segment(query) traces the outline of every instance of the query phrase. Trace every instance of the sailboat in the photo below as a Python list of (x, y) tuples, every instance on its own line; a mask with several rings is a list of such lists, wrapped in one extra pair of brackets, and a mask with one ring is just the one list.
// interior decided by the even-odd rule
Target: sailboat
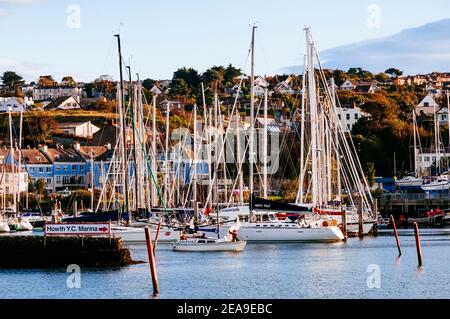
[[(217, 223), (221, 225), (219, 232), (219, 236), (226, 234), (231, 226), (226, 221), (239, 220), (241, 224), (240, 229), (240, 235), (246, 240), (250, 242), (336, 242), (341, 241), (345, 238), (342, 232), (337, 226), (337, 224), (322, 220), (321, 216), (313, 213), (312, 211), (305, 215), (306, 209), (300, 206), (292, 205), (285, 209), (300, 212), (302, 212), (303, 218), (295, 222), (288, 220), (279, 220), (275, 215), (281, 210), (267, 209), (259, 209), (253, 205), (254, 183), (254, 173), (255, 157), (254, 153), (255, 101), (255, 38), (256, 24), (252, 29), (251, 54), (250, 113), (250, 123), (248, 143), (249, 167), (249, 188), (252, 198), (248, 206), (243, 206), (231, 207), (223, 209), (218, 212)], [(263, 168), (263, 179), (264, 196), (267, 197), (267, 168)], [(264, 107), (265, 121), (265, 129), (267, 135), (267, 89), (265, 95)], [(266, 154), (264, 154), (265, 159), (262, 164), (267, 166)], [(267, 142), (266, 135), (263, 142)]]
[(413, 150), (414, 166), (414, 173), (406, 176), (402, 178), (395, 181), (395, 184), (398, 188), (406, 190), (420, 189), (424, 182), (423, 178), (420, 175), (418, 162), (417, 145), (417, 141), (420, 146), (420, 136), (417, 127), (417, 122), (415, 110), (414, 109), (412, 113), (413, 119), (413, 134), (414, 146)]
[(205, 236), (201, 238), (191, 237), (193, 238), (184, 237), (173, 244), (173, 250), (180, 252), (239, 252), (244, 250), (246, 246), (247, 241), (239, 239), (238, 234), (240, 227), (239, 219), (231, 228), (229, 228), (224, 238), (215, 239), (213, 238), (208, 238)]
[(376, 223), (378, 214), (376, 202), (373, 198), (352, 138), (345, 133), (338, 115), (339, 100), (335, 92), (334, 78), (331, 79), (332, 84), (330, 88), (325, 77), (317, 51), (309, 29), (305, 28), (307, 51), (303, 79), (301, 119), (301, 151), (299, 185), (296, 204), (300, 206), (311, 205), (314, 212), (324, 217), (335, 218), (342, 225), (342, 212), (345, 211), (348, 231), (358, 230), (359, 218), (363, 219), (364, 233), (368, 233)]
[[(450, 191), (450, 173), (446, 172), (442, 173), (441, 168), (441, 159), (445, 157), (445, 149), (442, 153), (440, 134), (440, 125), (439, 120), (437, 114), (437, 110), (435, 106), (434, 113), (435, 147), (436, 155), (436, 160), (437, 176), (434, 177), (434, 179), (426, 183), (421, 186), (422, 190), (429, 194), (440, 193), (446, 193)], [(447, 113), (449, 128), (449, 144), (450, 142), (450, 96), (448, 91), (447, 94), (447, 105), (448, 115)]]

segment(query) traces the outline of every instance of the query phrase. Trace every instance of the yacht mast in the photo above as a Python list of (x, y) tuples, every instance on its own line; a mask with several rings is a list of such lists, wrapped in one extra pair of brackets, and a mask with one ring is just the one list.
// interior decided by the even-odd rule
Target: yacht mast
[(305, 126), (306, 118), (305, 120), (306, 113), (305, 109), (306, 105), (306, 77), (307, 73), (306, 71), (307, 61), (307, 57), (305, 54), (304, 59), (304, 68), (302, 80), (302, 94), (301, 117), (301, 138), (300, 161), (300, 171), (299, 188), (297, 196), (297, 203), (303, 204), (303, 200), (304, 192), (303, 188), (304, 186), (304, 177), (305, 177), (304, 173), (305, 159), (304, 151), (305, 145)]
[[(249, 154), (249, 180), (250, 202), (250, 207), (252, 207), (252, 201), (254, 189), (253, 176), (254, 178), (254, 118), (255, 96), (254, 92), (255, 78), (255, 32), (257, 27), (255, 23), (252, 28), (251, 53), (251, 64), (250, 99), (250, 117)], [(250, 222), (253, 216), (251, 208), (250, 211)]]
[(9, 108), (8, 111), (9, 123), (10, 143), (10, 153), (12, 181), (13, 181), (12, 185), (13, 191), (13, 202), (14, 212), (18, 212), (17, 207), (16, 186), (16, 178), (14, 160), (15, 153), (13, 140), (12, 119), (11, 112), (11, 108)]
[[(157, 96), (153, 94), (152, 113), (152, 166), (151, 164), (152, 173), (154, 177), (155, 181), (159, 180), (158, 179), (157, 172), (157, 140), (156, 133), (157, 135), (156, 120), (156, 102)], [(151, 183), (152, 187), (152, 206), (155, 207), (158, 205), (158, 201), (157, 186), (155, 183)]]
[(193, 164), (191, 168), (191, 172), (193, 172), (193, 196), (194, 208), (196, 207), (198, 199), (197, 196), (197, 161), (198, 163), (197, 156), (198, 149), (197, 138), (197, 104), (194, 104), (193, 116), (194, 118), (193, 131), (194, 129), (193, 138)]
[(264, 122), (263, 143), (263, 196), (266, 200), (268, 197), (268, 162), (268, 127), (268, 90), (269, 89), (265, 88), (264, 95)]
[[(119, 72), (120, 76), (120, 104), (119, 102), (121, 118), (122, 142), (122, 166), (123, 184), (123, 188), (124, 206), (123, 204), (124, 211), (129, 213), (128, 192), (128, 178), (127, 161), (126, 152), (127, 148), (126, 117), (126, 111), (124, 95), (124, 82), (123, 78), (122, 57), (121, 45), (120, 34), (115, 35), (116, 38), (117, 36), (118, 46)], [(129, 219), (131, 219), (131, 214), (129, 214)]]
[(317, 167), (318, 163), (317, 152), (318, 154), (317, 143), (317, 117), (318, 119), (317, 110), (316, 85), (315, 77), (314, 58), (313, 44), (311, 40), (310, 33), (310, 29), (306, 27), (305, 31), (306, 35), (307, 53), (308, 77), (308, 93), (310, 109), (311, 133), (311, 143), (312, 165), (312, 203), (313, 207), (317, 206), (318, 202), (318, 169)]

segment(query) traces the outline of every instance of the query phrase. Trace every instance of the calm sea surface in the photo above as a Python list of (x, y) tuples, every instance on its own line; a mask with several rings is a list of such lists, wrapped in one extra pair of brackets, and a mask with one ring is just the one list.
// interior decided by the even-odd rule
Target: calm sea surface
[[(258, 299), (287, 298), (450, 298), (450, 229), (421, 229), (424, 266), (420, 271), (417, 267), (417, 258), (415, 244), (412, 230), (401, 231), (402, 257), (398, 260), (395, 238), (388, 232), (376, 237), (367, 237), (363, 240), (349, 239), (347, 243), (327, 244), (249, 244), (243, 253), (177, 253), (172, 251), (170, 245), (159, 245), (157, 253), (157, 270), (161, 293), (160, 298), (190, 299), (219, 298), (254, 298)], [(81, 289), (68, 289), (66, 282), (68, 275), (65, 269), (37, 270), (0, 270), (0, 298), (62, 298), (66, 299), (89, 298), (151, 298), (152, 287), (149, 267), (147, 263), (115, 269), (81, 269)], [(130, 246), (133, 259), (147, 261), (147, 251), (144, 245)], [(379, 284), (380, 288), (369, 288)]]

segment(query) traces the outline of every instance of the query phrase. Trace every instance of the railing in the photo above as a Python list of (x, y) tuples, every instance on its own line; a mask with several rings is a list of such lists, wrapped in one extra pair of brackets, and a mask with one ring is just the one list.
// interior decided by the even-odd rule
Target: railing
[(450, 201), (450, 196), (449, 194), (441, 193), (432, 194), (420, 193), (398, 193), (396, 194), (388, 194), (382, 195), (379, 197), (379, 201), (386, 202), (386, 201), (401, 200), (412, 200), (410, 201), (417, 200), (442, 199), (446, 199)]

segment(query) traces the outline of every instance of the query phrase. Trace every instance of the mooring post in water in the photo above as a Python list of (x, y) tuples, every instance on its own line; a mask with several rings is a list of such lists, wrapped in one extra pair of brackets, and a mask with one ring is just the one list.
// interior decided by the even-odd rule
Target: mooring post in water
[(158, 279), (157, 281), (156, 269), (155, 260), (154, 256), (150, 230), (148, 226), (145, 229), (145, 233), (147, 246), (149, 261), (152, 280), (153, 287), (153, 291), (154, 295), (155, 295), (159, 294)]
[(346, 213), (345, 208), (342, 208), (341, 214), (342, 218), (342, 230), (344, 237), (344, 241), (347, 241), (347, 228)]
[(402, 254), (399, 238), (398, 233), (393, 215), (390, 216), (390, 221), (392, 225), (393, 228), (396, 241), (399, 254), (399, 258)]
[(359, 237), (362, 239), (364, 236), (363, 219), (363, 202), (361, 196), (358, 201), (358, 213), (359, 231)]
[(154, 245), (153, 248), (153, 254), (155, 257), (156, 253), (157, 245), (160, 232), (161, 226), (161, 222), (159, 222), (157, 229), (156, 235), (155, 237), (155, 241), (153, 245)]
[(422, 252), (420, 240), (419, 228), (417, 223), (414, 223), (414, 228), (416, 244), (418, 259), (418, 266), (421, 267), (422, 267)]

